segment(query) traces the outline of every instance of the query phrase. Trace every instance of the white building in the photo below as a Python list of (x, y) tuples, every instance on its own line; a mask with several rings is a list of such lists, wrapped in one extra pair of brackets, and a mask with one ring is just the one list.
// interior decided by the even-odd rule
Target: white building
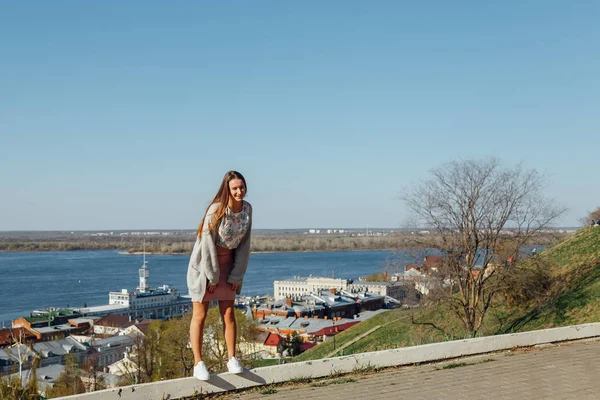
[(139, 369), (138, 364), (132, 360), (129, 356), (129, 352), (125, 351), (124, 354), (124, 358), (115, 362), (115, 363), (108, 365), (107, 369), (109, 373), (120, 377), (123, 376), (136, 376)]
[(179, 296), (178, 291), (166, 285), (161, 286), (157, 288), (151, 288), (148, 281), (149, 275), (149, 270), (144, 255), (144, 261), (142, 266), (139, 270), (139, 286), (134, 290), (123, 289), (120, 291), (109, 293), (109, 304), (106, 305), (78, 308), (73, 309), (87, 316), (96, 315), (118, 314), (125, 315), (135, 318), (155, 319), (179, 316), (191, 308), (191, 296)]
[[(121, 292), (109, 292), (109, 305), (122, 305), (128, 307), (132, 310), (138, 310), (142, 312), (146, 309), (152, 309), (152, 313), (157, 314), (156, 317), (166, 317), (177, 311), (170, 312), (169, 308), (177, 303), (178, 297), (177, 291), (165, 285), (155, 289), (150, 289), (144, 292), (136, 291), (131, 292), (124, 288)], [(139, 316), (148, 317), (145, 314)]]
[(125, 357), (125, 353), (130, 353), (133, 347), (143, 339), (135, 334), (128, 335), (114, 336), (106, 338), (94, 340), (91, 344), (90, 353), (87, 357), (94, 357), (96, 360), (96, 365), (101, 368), (103, 368), (115, 363)]
[(281, 300), (290, 297), (294, 297), (312, 293), (316, 293), (321, 290), (328, 290), (334, 288), (338, 290), (338, 291), (347, 289), (350, 281), (346, 279), (333, 278), (315, 277), (310, 276), (306, 277), (295, 276), (286, 280), (274, 281), (274, 294), (275, 300)]
[(349, 285), (348, 286), (348, 292), (355, 293), (368, 292), (377, 295), (390, 297), (397, 300), (404, 300), (408, 295), (408, 289), (412, 283), (408, 285), (403, 281), (389, 282), (378, 282), (360, 281), (360, 280)]

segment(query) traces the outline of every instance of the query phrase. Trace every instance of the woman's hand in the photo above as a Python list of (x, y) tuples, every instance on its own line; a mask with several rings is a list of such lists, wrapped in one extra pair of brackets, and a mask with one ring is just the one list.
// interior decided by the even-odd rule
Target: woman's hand
[(214, 293), (216, 286), (217, 285), (208, 285), (207, 291), (211, 294)]
[(233, 291), (237, 291), (237, 290), (239, 286), (240, 285), (236, 284), (230, 283), (231, 287), (232, 292)]

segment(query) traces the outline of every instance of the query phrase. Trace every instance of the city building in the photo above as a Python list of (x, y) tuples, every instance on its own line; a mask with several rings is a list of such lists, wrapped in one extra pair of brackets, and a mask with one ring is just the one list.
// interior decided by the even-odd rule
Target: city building
[(143, 337), (137, 333), (115, 336), (94, 340), (90, 343), (91, 351), (87, 358), (92, 358), (95, 365), (100, 369), (102, 369), (123, 359), (126, 353), (130, 354), (136, 345), (143, 340)]
[(386, 296), (399, 301), (409, 298), (412, 294), (411, 287), (413, 283), (396, 279), (395, 281), (385, 282), (354, 281), (349, 279), (318, 277), (306, 277), (294, 276), (286, 280), (274, 281), (274, 296), (276, 300), (283, 300), (287, 298), (293, 298), (310, 294), (316, 294), (323, 290), (329, 290), (334, 289), (338, 291), (343, 291), (353, 296), (354, 293), (367, 292), (379, 296)]
[(374, 282), (358, 280), (349, 285), (347, 291), (351, 293), (355, 293), (368, 292), (376, 295), (389, 297), (396, 300), (402, 301), (406, 299), (410, 296), (412, 283), (407, 282), (400, 280), (392, 281)]
[(126, 316), (117, 314), (110, 314), (101, 318), (94, 323), (93, 332), (97, 335), (110, 336), (133, 332), (129, 328), (143, 321)]
[(369, 293), (350, 293), (346, 291), (338, 291), (334, 289), (327, 290), (319, 290), (315, 293), (311, 293), (304, 295), (298, 295), (281, 300), (277, 300), (271, 303), (256, 305), (252, 308), (253, 317), (256, 319), (262, 319), (271, 316), (305, 318), (303, 317), (322, 319), (328, 319), (340, 317), (352, 318), (356, 315), (365, 310), (377, 310), (385, 307), (385, 297)]
[(166, 285), (155, 288), (149, 287), (149, 279), (150, 273), (144, 253), (144, 258), (142, 266), (139, 270), (139, 286), (134, 290), (123, 289), (119, 291), (109, 293), (109, 303), (106, 305), (78, 308), (74, 309), (83, 315), (90, 316), (104, 316), (110, 314), (115, 314), (122, 315), (133, 318), (154, 319), (164, 319), (183, 315), (187, 311), (191, 309), (191, 297), (188, 295), (180, 296), (177, 290)]
[(11, 347), (0, 349), (0, 372), (2, 375), (10, 373), (18, 372), (20, 367), (24, 369), (29, 367), (32, 361), (36, 356), (35, 352), (28, 347), (30, 346), (23, 344), (19, 344)]
[(57, 364), (65, 364), (65, 357), (69, 354), (73, 354), (78, 362), (84, 363), (87, 357), (89, 346), (81, 343), (71, 337), (65, 337), (67, 338), (57, 340), (40, 342), (33, 344), (33, 349), (40, 357), (40, 366), (42, 367)]
[(295, 316), (287, 317), (272, 315), (268, 316), (257, 321), (257, 330), (274, 334), (267, 337), (270, 341), (265, 340), (264, 344), (272, 346), (280, 343), (282, 337), (287, 337), (291, 335), (295, 332), (300, 335), (303, 341), (311, 343), (323, 342), (328, 337), (333, 336), (385, 310), (378, 310), (376, 311), (365, 311), (351, 318), (338, 317), (332, 318), (319, 318), (306, 316), (299, 318)]
[(327, 290), (331, 289), (342, 290), (346, 290), (352, 281), (347, 279), (320, 277), (305, 277), (295, 276), (286, 280), (274, 281), (274, 296), (276, 300), (282, 300), (288, 297), (300, 296), (312, 293), (316, 293), (321, 290)]
[(10, 346), (16, 343), (28, 343), (32, 342), (36, 340), (36, 336), (27, 329), (22, 327), (14, 328), (6, 328), (0, 329), (0, 349), (6, 347)]
[(81, 314), (72, 310), (54, 309), (36, 310), (28, 317), (21, 317), (12, 321), (12, 328), (22, 328), (27, 332), (26, 335), (31, 336), (33, 341), (45, 341), (63, 339), (69, 335), (85, 333), (90, 329), (90, 322), (78, 319)]

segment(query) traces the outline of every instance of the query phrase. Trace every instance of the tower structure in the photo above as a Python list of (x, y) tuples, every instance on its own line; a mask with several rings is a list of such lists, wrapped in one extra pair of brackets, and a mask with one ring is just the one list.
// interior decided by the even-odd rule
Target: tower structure
[(143, 255), (143, 264), (141, 268), (139, 270), (139, 287), (137, 288), (140, 293), (145, 293), (147, 290), (149, 286), (148, 287), (149, 270), (147, 266), (147, 262), (145, 258), (145, 242), (144, 240)]

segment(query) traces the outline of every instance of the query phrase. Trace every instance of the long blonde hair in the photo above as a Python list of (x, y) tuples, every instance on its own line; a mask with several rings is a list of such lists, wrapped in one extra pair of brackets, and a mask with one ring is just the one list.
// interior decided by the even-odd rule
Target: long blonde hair
[(247, 193), (247, 185), (245, 179), (241, 173), (232, 170), (226, 173), (218, 190), (217, 193), (209, 205), (197, 230), (197, 236), (201, 237), (203, 230), (204, 224), (209, 208), (216, 203), (220, 203), (208, 228), (208, 231), (211, 231), (217, 226), (224, 215), (228, 205), (230, 193), (229, 184), (230, 180), (239, 179), (243, 181), (243, 182), (246, 193)]

